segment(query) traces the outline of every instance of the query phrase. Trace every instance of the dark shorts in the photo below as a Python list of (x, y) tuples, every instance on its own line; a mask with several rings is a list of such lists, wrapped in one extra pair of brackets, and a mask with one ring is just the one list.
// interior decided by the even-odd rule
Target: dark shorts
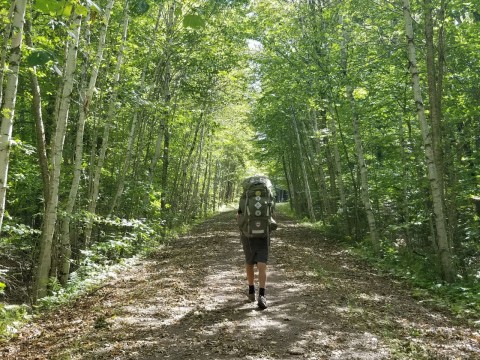
[(241, 233), (241, 240), (243, 247), (244, 252), (246, 264), (255, 264), (259, 262), (263, 263), (267, 263), (268, 259), (269, 245), (267, 238), (248, 238)]

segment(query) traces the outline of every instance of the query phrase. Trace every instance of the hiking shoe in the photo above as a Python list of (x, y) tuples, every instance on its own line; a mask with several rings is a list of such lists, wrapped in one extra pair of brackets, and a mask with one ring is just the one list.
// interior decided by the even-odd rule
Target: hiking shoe
[(261, 296), (259, 295), (257, 304), (260, 309), (266, 309), (267, 307), (266, 299), (265, 296)]
[(250, 302), (254, 302), (255, 300), (255, 293), (248, 293), (247, 295), (248, 299)]

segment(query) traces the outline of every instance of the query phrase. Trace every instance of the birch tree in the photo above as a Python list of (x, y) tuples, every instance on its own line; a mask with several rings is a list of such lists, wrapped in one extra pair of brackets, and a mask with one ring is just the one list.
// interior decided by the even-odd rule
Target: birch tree
[[(123, 193), (124, 189), (126, 175), (131, 165), (133, 151), (139, 118), (139, 102), (136, 102), (134, 106), (134, 111), (128, 139), (127, 147), (125, 151), (124, 160), (122, 167), (119, 173), (119, 177), (117, 183), (117, 188), (112, 201), (109, 213), (112, 214), (118, 203)], [(160, 6), (152, 38), (150, 39), (148, 51), (146, 57), (147, 59), (142, 70), (139, 89), (144, 92), (146, 81), (146, 76), (149, 62), (151, 58), (152, 49), (154, 48), (156, 37), (159, 32), (159, 28), (163, 7)], [(158, 154), (161, 149), (161, 139), (160, 141), (159, 150), (156, 149), (155, 155), (159, 156)]]
[[(13, 17), (11, 30), (12, 32), (10, 49), (8, 57), (8, 71), (6, 79), (6, 83), (0, 115), (1, 116), (0, 135), (0, 233), (1, 233), (6, 202), (7, 182), (10, 152), (12, 144), (12, 135), (16, 100), (17, 96), (18, 78), (20, 65), (23, 35), (27, 0), (16, 0), (13, 10)], [(5, 67), (2, 67), (1, 72), (3, 74)], [(3, 81), (0, 85), (3, 88)]]
[(306, 169), (305, 163), (302, 159), (302, 147), (300, 138), (300, 134), (296, 118), (294, 113), (292, 122), (294, 129), (296, 140), (300, 158), (300, 162), (304, 184), (305, 197), (307, 202), (307, 206), (309, 217), (312, 222), (316, 222), (316, 218), (313, 206), (309, 183), (308, 176)]
[[(443, 194), (445, 194), (444, 183), (443, 154), (441, 123), (441, 96), (442, 92), (443, 64), (441, 59), (438, 64), (435, 60), (434, 25), (433, 14), (434, 5), (432, 0), (424, 0), (424, 7), (426, 54), (427, 76), (429, 105), (432, 133), (432, 143), (438, 176), (439, 185)], [(443, 51), (443, 36), (440, 36), (439, 43), (439, 51)], [(440, 24), (440, 32), (443, 33), (443, 24)], [(443, 14), (444, 3), (439, 10)], [(443, 53), (440, 53), (438, 58), (443, 59)]]
[(115, 0), (109, 0), (105, 9), (99, 34), (99, 40), (96, 55), (92, 66), (91, 73), (87, 88), (81, 90), (79, 102), (79, 117), (77, 123), (75, 146), (74, 169), (72, 182), (63, 219), (59, 237), (60, 237), (60, 263), (59, 267), (60, 271), (59, 278), (61, 284), (66, 285), (70, 271), (70, 258), (71, 254), (70, 235), (70, 221), (73, 214), (75, 204), (79, 187), (81, 174), (83, 170), (83, 155), (84, 133), (85, 124), (89, 111), (90, 105), (93, 99), (98, 75), (103, 58), (103, 54), (105, 47), (106, 37), (112, 8)]
[(357, 158), (357, 163), (360, 175), (360, 188), (362, 201), (367, 218), (370, 234), (372, 244), (377, 252), (380, 250), (380, 246), (375, 217), (370, 200), (368, 176), (367, 166), (365, 160), (359, 124), (359, 116), (356, 109), (356, 106), (352, 88), (347, 85), (347, 96), (349, 100), (354, 132), (354, 139)]
[[(174, 34), (176, 1), (174, 1), (166, 8), (164, 21), (165, 23), (165, 43), (162, 55), (157, 64), (156, 73), (154, 77), (156, 82), (155, 85), (157, 88), (157, 96), (161, 98), (163, 110), (160, 112), (161, 116), (159, 128), (157, 134), (154, 153), (149, 163), (148, 172), (148, 185), (151, 189), (153, 185), (156, 169), (160, 159), (162, 159), (161, 186), (161, 207), (164, 211), (166, 207), (166, 189), (169, 161), (169, 152), (170, 130), (169, 124), (171, 95), (171, 67), (170, 60)], [(149, 200), (146, 195), (145, 203)]]
[(428, 176), (432, 198), (436, 235), (436, 244), (433, 246), (437, 248), (443, 279), (451, 283), (454, 279), (454, 270), (451, 250), (448, 239), (447, 233), (446, 220), (443, 203), (443, 194), (432, 142), (432, 131), (426, 118), (424, 104), (421, 89), (419, 71), (417, 65), (416, 52), (414, 40), (414, 34), (409, 0), (403, 0), (403, 8), (407, 46), (407, 55), (409, 63), (409, 70), (411, 75), (413, 95), (415, 103), (417, 115), (421, 130)]
[(36, 269), (34, 289), (33, 294), (35, 300), (39, 299), (46, 296), (50, 269), (51, 265), (52, 245), (58, 214), (58, 209), (61, 168), (63, 156), (64, 143), (72, 92), (74, 84), (74, 74), (76, 67), (77, 54), (82, 20), (82, 15), (76, 13), (74, 8), (72, 15), (71, 27), (66, 44), (66, 56), (62, 79), (56, 102), (56, 112), (54, 115), (55, 131), (52, 138), (50, 160), (50, 184), (49, 182), (48, 200), (45, 207), (45, 213), (40, 244), (40, 249), (37, 269)]
[(8, 54), (9, 47), (9, 43), (11, 39), (11, 32), (12, 24), (11, 24), (15, 9), (16, 4), (16, 0), (11, 0), (8, 15), (5, 20), (5, 26), (4, 35), (0, 52), (0, 109), (3, 101), (3, 95), (4, 91), (3, 86), (5, 73), (7, 69), (6, 66), (6, 62)]
[(122, 29), (122, 37), (120, 47), (118, 52), (116, 65), (113, 78), (112, 89), (112, 93), (109, 102), (107, 116), (104, 122), (104, 127), (102, 139), (102, 143), (96, 165), (93, 179), (92, 190), (88, 207), (89, 217), (85, 229), (85, 243), (87, 246), (90, 242), (93, 226), (93, 219), (95, 215), (100, 188), (100, 180), (104, 162), (106, 158), (106, 154), (109, 144), (110, 129), (115, 117), (117, 103), (118, 90), (123, 60), (125, 44), (126, 44), (129, 20), (128, 7), (128, 0), (126, 0), (124, 7), (124, 20)]
[(337, 127), (334, 119), (332, 118), (328, 123), (328, 128), (331, 133), (332, 140), (331, 143), (333, 147), (333, 151), (335, 167), (336, 177), (336, 184), (339, 192), (340, 210), (342, 213), (347, 211), (347, 202), (345, 192), (345, 187), (343, 179), (343, 175), (342, 166), (339, 148), (338, 143), (337, 131)]
[[(357, 164), (360, 175), (360, 189), (363, 206), (366, 214), (369, 227), (371, 242), (377, 253), (380, 249), (380, 245), (376, 222), (375, 216), (371, 204), (369, 189), (368, 174), (363, 148), (360, 130), (359, 117), (353, 91), (353, 87), (347, 76), (348, 72), (348, 63), (346, 46), (348, 36), (346, 31), (344, 29), (341, 45), (341, 58), (342, 68), (346, 78), (346, 95), (349, 103), (353, 127), (355, 147), (357, 159)], [(340, 23), (343, 27), (343, 18), (340, 18)]]

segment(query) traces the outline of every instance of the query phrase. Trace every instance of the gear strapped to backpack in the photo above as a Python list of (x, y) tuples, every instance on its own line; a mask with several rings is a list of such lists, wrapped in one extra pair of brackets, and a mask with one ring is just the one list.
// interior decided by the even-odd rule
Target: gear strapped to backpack
[(269, 237), (270, 231), (277, 228), (276, 223), (272, 217), (272, 212), (274, 207), (273, 188), (270, 180), (264, 176), (254, 176), (244, 180), (243, 185), (243, 194), (240, 199), (240, 204), (239, 208), (241, 213), (239, 215), (238, 221), (240, 229), (245, 236), (249, 238), (262, 238)]

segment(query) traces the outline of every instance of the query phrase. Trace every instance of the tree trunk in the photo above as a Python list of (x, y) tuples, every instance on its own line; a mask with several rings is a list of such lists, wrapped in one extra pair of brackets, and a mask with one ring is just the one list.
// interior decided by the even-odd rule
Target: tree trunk
[(203, 196), (203, 202), (202, 200), (203, 208), (203, 217), (206, 218), (208, 214), (209, 206), (211, 202), (210, 195), (211, 174), (212, 164), (212, 151), (210, 150), (207, 155), (207, 163), (205, 171), (205, 179), (203, 191), (202, 190)]
[[(339, 120), (337, 123), (340, 136), (344, 150), (346, 161), (348, 165), (354, 194), (353, 198), (354, 202), (353, 207), (354, 215), (353, 213), (355, 233), (356, 239), (358, 239), (358, 234), (363, 231), (363, 225), (360, 224), (359, 217), (359, 207), (357, 203), (359, 197), (358, 190), (357, 180), (354, 171), (354, 166), (349, 164), (355, 163), (349, 159), (349, 155), (347, 149), (345, 145), (345, 141), (341, 127), (340, 117), (338, 113), (338, 109), (336, 105), (334, 105), (336, 116)], [(340, 47), (341, 55), (341, 66), (343, 74), (346, 79), (345, 81), (348, 83), (347, 74), (347, 59), (347, 34), (343, 27), (343, 17), (340, 16), (339, 23), (342, 28), (343, 37), (341, 41)]]
[(289, 198), (290, 208), (293, 209), (295, 208), (294, 203), (295, 199), (295, 195), (294, 190), (292, 184), (291, 175), (287, 162), (285, 158), (285, 153), (282, 157), (282, 160), (285, 177), (287, 183), (287, 187), (289, 195)]
[[(321, 147), (318, 141), (318, 128), (316, 116), (317, 116), (315, 110), (310, 112), (311, 129), (314, 135), (314, 139), (310, 142), (308, 140), (305, 149), (311, 160), (312, 164), (312, 172), (317, 173), (318, 183), (318, 199), (320, 203), (320, 216), (323, 222), (325, 218), (328, 214), (327, 186), (326, 185), (325, 173), (323, 168), (323, 164), (320, 159)], [(304, 134), (308, 134), (307, 130), (302, 122), (301, 124), (301, 128)]]
[(187, 186), (188, 170), (191, 165), (192, 161), (192, 157), (197, 146), (197, 141), (199, 132), (201, 128), (203, 121), (204, 114), (201, 110), (200, 116), (195, 125), (195, 128), (193, 132), (193, 140), (189, 141), (190, 145), (186, 158), (180, 170), (180, 183), (178, 187), (179, 191), (174, 188), (175, 193), (172, 194), (172, 198), (178, 199), (175, 208), (181, 207), (184, 203), (188, 205), (188, 195), (189, 189)]
[(74, 83), (74, 74), (76, 67), (77, 52), (78, 48), (81, 23), (81, 15), (73, 13), (73, 21), (71, 29), (69, 33), (71, 37), (67, 43), (67, 51), (66, 60), (61, 90), (57, 98), (58, 110), (55, 117), (55, 122), (56, 126), (54, 135), (52, 139), (51, 149), (50, 164), (51, 168), (50, 173), (49, 195), (45, 213), (40, 245), (40, 251), (38, 265), (36, 273), (33, 296), (35, 301), (47, 295), (48, 278), (51, 264), (52, 243), (57, 220), (58, 210), (58, 199), (60, 183), (61, 165), (63, 157), (63, 150), (72, 90)]
[[(351, 113), (354, 132), (354, 139), (357, 156), (357, 163), (359, 168), (360, 182), (360, 193), (364, 209), (366, 214), (369, 227), (371, 242), (376, 252), (380, 251), (380, 245), (375, 216), (372, 207), (369, 193), (368, 174), (364, 156), (359, 123), (359, 116), (356, 109), (356, 105), (353, 93), (353, 87), (349, 84), (348, 73), (348, 63), (346, 46), (347, 38), (348, 38), (347, 33), (343, 30), (343, 38), (341, 46), (341, 53), (342, 67), (347, 85), (346, 86), (346, 90), (347, 96), (350, 106)], [(343, 26), (343, 18), (339, 21)]]
[(412, 79), (412, 88), (417, 111), (417, 115), (420, 125), (427, 167), (428, 177), (430, 183), (437, 239), (437, 248), (443, 279), (448, 282), (453, 282), (454, 278), (454, 270), (451, 251), (448, 239), (446, 225), (446, 221), (443, 204), (443, 196), (441, 182), (439, 179), (431, 137), (431, 132), (426, 119), (420, 83), (419, 74), (417, 67), (416, 52), (414, 41), (414, 35), (409, 0), (403, 0), (403, 5), (407, 46), (407, 52), (409, 63), (409, 69)]
[[(328, 215), (336, 214), (338, 210), (338, 198), (337, 181), (336, 179), (337, 175), (335, 169), (335, 162), (332, 153), (332, 149), (329, 138), (326, 137), (321, 141), (317, 139), (320, 150), (322, 147), (322, 142), (323, 142), (327, 168), (328, 173), (329, 187), (329, 191), (325, 194), (326, 200), (328, 207)], [(323, 109), (320, 111), (321, 127), (323, 129), (328, 129), (327, 120), (327, 111)], [(319, 132), (318, 127), (316, 127), (316, 131)]]
[(165, 121), (164, 141), (163, 157), (162, 168), (160, 188), (161, 188), (161, 208), (164, 212), (167, 208), (168, 177), (169, 159), (170, 134), (168, 121), (168, 117)]
[(218, 200), (219, 198), (219, 193), (221, 169), (221, 164), (219, 160), (216, 160), (215, 169), (214, 181), (213, 188), (213, 195), (212, 210), (216, 211), (218, 206), (217, 198)]
[(176, 5), (174, 1), (168, 9), (166, 23), (166, 43), (167, 41), (165, 56), (165, 66), (162, 81), (163, 98), (165, 110), (163, 114), (164, 128), (163, 152), (161, 180), (160, 184), (161, 192), (161, 208), (164, 213), (167, 208), (168, 198), (168, 173), (170, 158), (169, 160), (170, 150), (169, 148), (170, 144), (170, 127), (169, 123), (170, 117), (170, 111), (168, 110), (170, 106), (172, 98), (171, 89), (171, 70), (170, 57), (171, 48), (173, 45), (173, 38), (175, 19), (175, 9)]
[[(138, 102), (136, 102), (134, 106), (134, 113), (129, 134), (128, 143), (124, 158), (124, 162), (119, 174), (116, 191), (110, 207), (109, 214), (112, 214), (119, 202), (124, 190), (125, 180), (126, 175), (129, 170), (132, 158), (134, 144), (136, 136), (139, 115)], [(162, 12), (162, 7), (160, 6), (154, 31), (153, 30), (154, 38), (150, 40), (150, 44), (146, 58), (150, 60), (150, 56), (152, 49), (154, 43), (155, 45), (155, 38), (158, 33), (158, 29)], [(142, 70), (140, 85), (139, 90), (143, 91), (145, 87), (145, 79), (149, 61), (147, 60)]]
[(104, 123), (104, 129), (102, 139), (102, 144), (95, 169), (94, 176), (88, 209), (89, 219), (86, 224), (85, 231), (85, 247), (90, 243), (93, 226), (93, 218), (95, 215), (99, 193), (101, 174), (109, 143), (110, 128), (114, 120), (116, 109), (116, 104), (118, 93), (118, 88), (120, 80), (120, 75), (122, 66), (124, 49), (127, 38), (129, 20), (128, 9), (128, 0), (125, 1), (124, 10), (125, 8), (121, 43), (117, 57), (117, 61), (112, 86), (113, 90), (109, 102), (107, 117)]
[(293, 125), (296, 137), (299, 154), (299, 158), (302, 171), (307, 206), (309, 217), (312, 222), (315, 222), (316, 220), (310, 189), (305, 163), (302, 159), (302, 148), (301, 144), (300, 135), (295, 114), (292, 114), (293, 118)]
[(200, 201), (199, 190), (201, 170), (201, 165), (203, 157), (204, 143), (204, 135), (206, 131), (205, 127), (202, 127), (202, 131), (201, 131), (199, 143), (198, 154), (196, 163), (192, 172), (192, 187), (193, 187), (192, 192), (191, 201), (186, 201), (185, 212), (189, 217), (193, 215), (197, 212), (199, 207), (201, 206)]
[(433, 7), (432, 0), (424, 0), (425, 28), (426, 54), (428, 89), (429, 105), (432, 134), (432, 147), (434, 154), (438, 177), (438, 183), (443, 194), (445, 194), (444, 183), (443, 158), (442, 145), (441, 122), (441, 99), (439, 96), (439, 85), (437, 75), (437, 65), (435, 59), (434, 28), (432, 10), (433, 12)]
[(4, 89), (3, 88), (3, 84), (6, 66), (5, 65), (7, 60), (8, 50), (8, 44), (11, 39), (11, 22), (13, 22), (13, 16), (15, 12), (15, 6), (16, 0), (11, 0), (10, 6), (7, 18), (5, 21), (6, 23), (1, 51), (0, 54), (0, 69), (2, 69), (0, 72), (0, 109), (2, 106)]
[(329, 123), (329, 129), (332, 135), (333, 151), (335, 167), (337, 183), (339, 193), (340, 203), (340, 211), (346, 215), (347, 209), (347, 202), (345, 192), (345, 188), (343, 180), (343, 174), (340, 153), (338, 145), (338, 141), (335, 121), (332, 117), (332, 119)]
[(409, 182), (407, 163), (408, 150), (404, 132), (404, 127), (403, 114), (405, 111), (405, 103), (402, 110), (402, 114), (399, 115), (398, 124), (398, 138), (400, 143), (402, 180), (400, 185), (402, 190), (400, 205), (400, 223), (404, 226), (405, 232), (404, 234), (407, 246), (410, 248), (411, 244), (410, 225), (409, 227), (411, 217), (409, 207), (409, 190), (408, 186)]
[[(11, 46), (8, 61), (9, 72), (8, 72), (2, 107), (1, 108), (0, 145), (0, 234), (2, 229), (3, 219), (5, 211), (7, 184), (7, 179), (9, 163), (9, 158), (11, 146), (13, 125), (18, 84), (18, 78), (20, 66), (22, 42), (26, 7), (27, 0), (17, 0), (14, 9), (12, 27)], [(0, 83), (0, 88), (4, 84)]]
[[(165, 129), (165, 120), (163, 118), (159, 128), (157, 140), (155, 146), (155, 151), (150, 164), (148, 172), (148, 181), (149, 187), (152, 187), (155, 175), (155, 172), (157, 165), (162, 153)], [(145, 206), (148, 204), (149, 198), (147, 193), (146, 195), (145, 202)]]
[(380, 245), (378, 233), (376, 225), (376, 220), (373, 211), (370, 198), (369, 191), (368, 175), (366, 163), (364, 157), (363, 148), (360, 131), (359, 120), (359, 116), (356, 110), (355, 100), (353, 96), (353, 91), (351, 87), (347, 85), (347, 96), (349, 100), (352, 113), (352, 119), (353, 123), (355, 147), (357, 155), (357, 158), (360, 175), (360, 188), (363, 205), (365, 210), (369, 227), (371, 242), (376, 252), (380, 251)]
[(102, 62), (108, 25), (112, 8), (115, 0), (109, 0), (105, 10), (104, 21), (100, 30), (99, 39), (96, 56), (91, 71), (90, 80), (86, 89), (82, 89), (79, 101), (80, 106), (75, 145), (74, 170), (72, 182), (60, 232), (60, 262), (59, 267), (60, 271), (59, 278), (60, 283), (64, 286), (66, 285), (70, 271), (71, 246), (70, 241), (70, 221), (73, 213), (79, 187), (81, 174), (83, 170), (83, 150), (85, 122), (89, 112), (89, 107), (94, 95), (95, 88), (100, 66)]

